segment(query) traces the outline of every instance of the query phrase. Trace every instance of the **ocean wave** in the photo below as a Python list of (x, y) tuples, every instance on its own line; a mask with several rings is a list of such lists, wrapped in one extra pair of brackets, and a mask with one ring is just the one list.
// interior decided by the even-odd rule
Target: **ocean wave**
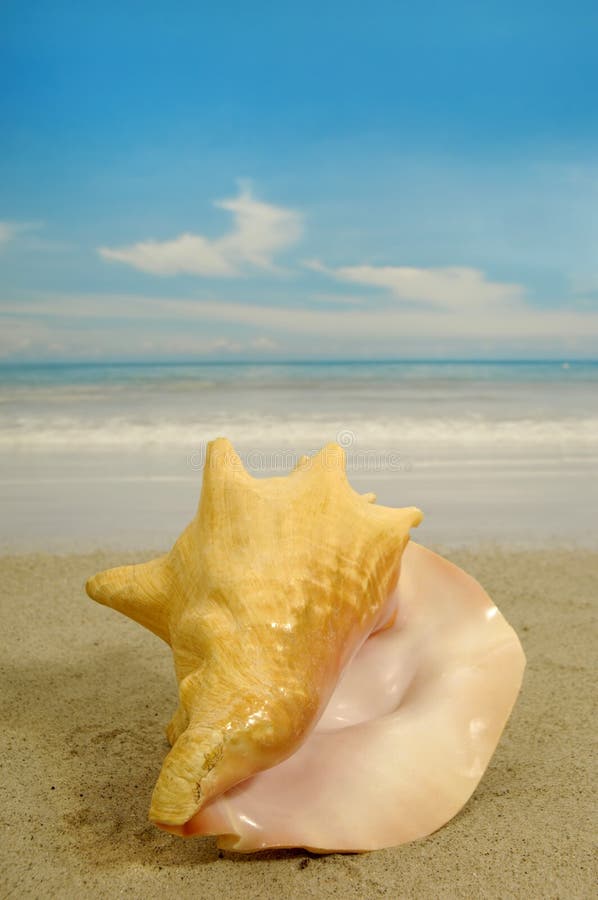
[(532, 447), (550, 449), (594, 448), (598, 447), (598, 417), (493, 419), (488, 417), (408, 417), (397, 415), (391, 419), (367, 418), (337, 420), (316, 416), (310, 418), (274, 417), (219, 417), (210, 419), (138, 421), (116, 417), (100, 420), (66, 417), (23, 417), (0, 424), (0, 450), (38, 451), (76, 449), (121, 450), (145, 448), (170, 448), (199, 449), (215, 437), (226, 435), (241, 449), (316, 450), (328, 441), (337, 441), (349, 451), (364, 451), (368, 449), (424, 447), (454, 449), (472, 448), (505, 450)]

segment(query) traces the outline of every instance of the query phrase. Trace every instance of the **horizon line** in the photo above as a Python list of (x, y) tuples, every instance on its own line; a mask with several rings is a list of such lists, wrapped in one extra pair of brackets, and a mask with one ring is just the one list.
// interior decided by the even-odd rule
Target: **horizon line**
[(0, 360), (0, 368), (19, 367), (37, 368), (52, 366), (81, 366), (85, 367), (100, 366), (197, 366), (281, 365), (363, 365), (406, 364), (442, 364), (453, 363), (476, 364), (570, 364), (598, 364), (598, 358), (586, 357), (498, 357), (494, 358), (460, 357), (390, 357), (360, 358), (350, 357), (328, 358), (285, 358), (267, 359), (263, 358), (221, 359), (159, 359), (153, 358), (144, 359), (58, 360)]

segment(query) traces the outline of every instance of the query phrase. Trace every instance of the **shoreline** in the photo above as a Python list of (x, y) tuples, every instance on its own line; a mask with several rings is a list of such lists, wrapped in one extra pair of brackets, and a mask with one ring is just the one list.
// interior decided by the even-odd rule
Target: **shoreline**
[[(0, 504), (4, 514), (0, 521), (0, 553), (20, 554), (39, 550), (60, 553), (171, 546), (187, 523), (193, 518), (201, 492), (202, 472), (194, 470), (182, 454), (101, 454), (90, 456), (75, 453), (50, 455), (20, 454), (13, 459), (2, 453), (4, 473), (0, 481)], [(358, 492), (375, 491), (378, 504), (391, 507), (416, 506), (424, 512), (423, 522), (411, 535), (418, 542), (430, 547), (483, 549), (497, 543), (515, 549), (598, 547), (594, 511), (598, 503), (598, 465), (592, 457), (583, 462), (556, 458), (544, 462), (522, 456), (512, 463), (451, 458), (431, 465), (422, 460), (408, 458), (396, 472), (350, 472), (350, 482)]]
[(591, 895), (596, 876), (592, 854), (592, 787), (595, 783), (588, 752), (592, 739), (592, 625), (598, 570), (598, 551), (582, 549), (512, 550), (495, 541), (490, 548), (445, 550), (444, 554), (479, 580), (516, 630), (524, 646), (528, 662), (523, 690), (493, 759), (472, 798), (451, 822), (423, 841), (366, 854), (317, 857), (302, 850), (273, 851), (247, 856), (217, 851), (213, 838), (184, 841), (159, 831), (146, 822), (149, 797), (166, 748), (163, 730), (175, 704), (176, 690), (169, 648), (135, 623), (88, 600), (82, 588), (87, 577), (104, 567), (151, 557), (152, 551), (98, 551), (82, 554), (30, 553), (0, 557), (5, 616), (1, 662), (6, 701), (1, 740), (7, 780), (2, 801), (6, 835), (0, 855), (5, 894), (36, 898), (40, 893), (68, 897), (106, 895), (257, 898), (283, 891), (288, 898), (367, 897), (435, 898), (510, 897), (584, 898)]

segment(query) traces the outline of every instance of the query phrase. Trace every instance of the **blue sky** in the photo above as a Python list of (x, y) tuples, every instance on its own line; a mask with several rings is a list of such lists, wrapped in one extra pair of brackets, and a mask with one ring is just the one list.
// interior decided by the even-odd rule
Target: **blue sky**
[(29, 2), (8, 0), (0, 10), (0, 307), (0, 359), (183, 359), (351, 357), (597, 357), (598, 335), (598, 6), (590, 2), (310, 3)]

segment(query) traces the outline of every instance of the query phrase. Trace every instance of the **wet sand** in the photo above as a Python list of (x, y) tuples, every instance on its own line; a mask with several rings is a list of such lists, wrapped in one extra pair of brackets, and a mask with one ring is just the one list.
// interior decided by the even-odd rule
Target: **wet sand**
[(446, 550), (444, 554), (479, 579), (521, 637), (528, 661), (522, 694), (488, 770), (467, 806), (447, 826), (421, 842), (368, 854), (318, 857), (300, 850), (244, 855), (219, 852), (213, 839), (181, 840), (156, 830), (146, 819), (152, 788), (167, 746), (162, 732), (175, 704), (175, 685), (169, 650), (155, 637), (127, 619), (88, 600), (82, 586), (88, 575), (108, 566), (147, 558), (153, 554), (99, 553), (59, 556), (37, 554), (1, 557), (2, 611), (2, 766), (0, 890), (1, 897), (104, 897), (259, 898), (283, 896), (290, 898), (588, 898), (595, 895), (596, 776), (591, 757), (595, 747), (595, 615), (598, 586), (598, 552), (579, 549), (512, 550), (489, 545), (474, 551)]

